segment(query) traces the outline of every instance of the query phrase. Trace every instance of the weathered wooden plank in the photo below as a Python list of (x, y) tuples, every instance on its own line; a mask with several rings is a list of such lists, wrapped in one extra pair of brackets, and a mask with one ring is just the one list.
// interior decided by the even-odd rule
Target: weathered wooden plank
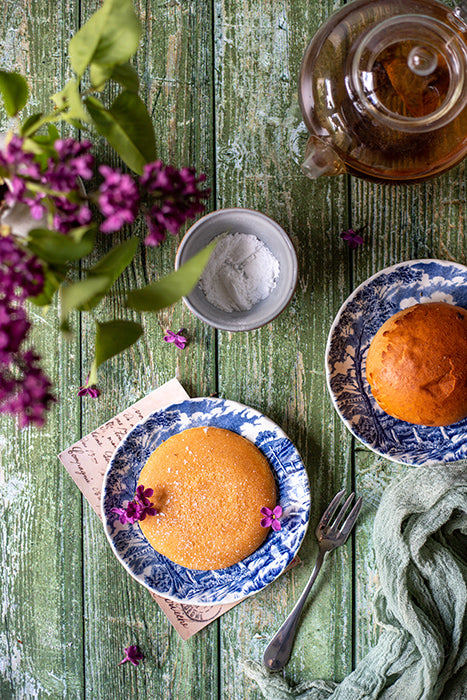
[[(59, 400), (43, 429), (29, 428), (19, 432), (10, 416), (0, 417), (1, 441), (0, 489), (2, 532), (0, 543), (2, 614), (0, 629), (0, 697), (5, 698), (77, 698), (81, 696), (83, 672), (81, 557), (81, 497), (59, 464), (56, 456), (64, 446), (78, 438), (80, 425), (79, 408), (76, 392), (78, 388), (79, 348), (78, 338), (64, 343), (58, 331), (56, 305), (42, 311), (31, 305), (29, 311), (34, 327), (30, 340), (44, 358), (44, 367), (53, 380)], [(65, 42), (77, 23), (76, 9), (63, 2), (14, 2), (3, 3), (0, 31), (1, 68), (15, 70), (29, 76), (31, 93), (30, 110), (51, 109), (48, 97), (60, 88), (67, 69), (62, 59)], [(50, 24), (50, 16), (56, 17), (56, 24)], [(9, 124), (3, 119), (1, 129)]]
[[(415, 186), (376, 186), (356, 180), (352, 180), (352, 192), (354, 227), (366, 224), (365, 236), (366, 242), (357, 253), (355, 281), (356, 285), (382, 268), (401, 261), (420, 258), (435, 258), (451, 260), (466, 264), (466, 236), (465, 223), (466, 183), (465, 162), (452, 171), (430, 182)], [(391, 482), (402, 477), (411, 467), (396, 464), (376, 455), (356, 444), (356, 481), (358, 490), (365, 496), (365, 505), (357, 535), (356, 563), (357, 567), (356, 597), (357, 601), (356, 655), (358, 661), (377, 640), (379, 632), (372, 610), (372, 600), (378, 586), (378, 579), (372, 544), (372, 532), (374, 516), (383, 491)]]
[[(282, 224), (295, 243), (300, 263), (300, 277), (294, 299), (286, 311), (266, 328), (245, 334), (219, 334), (219, 386), (222, 395), (256, 407), (281, 424), (297, 446), (309, 471), (312, 493), (312, 517), (306, 542), (300, 553), (305, 564), (290, 572), (263, 592), (233, 609), (221, 619), (222, 659), (222, 698), (259, 698), (257, 688), (242, 674), (241, 661), (251, 658), (259, 660), (267, 642), (294, 603), (308, 576), (317, 550), (313, 531), (324, 507), (338, 487), (350, 481), (349, 438), (333, 412), (325, 389), (324, 352), (330, 322), (345, 297), (347, 253), (338, 235), (344, 226), (347, 207), (345, 179), (312, 183), (302, 176), (298, 166), (307, 140), (298, 107), (297, 79), (301, 57), (307, 42), (331, 8), (329, 3), (297, 3), (287, 6), (272, 0), (268, 2), (218, 2), (215, 29), (216, 43), (216, 96), (217, 194), (219, 206), (247, 206), (264, 212)], [(341, 677), (350, 669), (352, 644), (351, 596), (351, 547), (333, 556), (321, 578), (300, 629), (287, 675), (296, 681), (311, 677)]]
[[(85, 698), (129, 697), (174, 698), (191, 697), (194, 691), (204, 698), (217, 698), (217, 633), (215, 623), (188, 642), (182, 642), (149, 594), (126, 574), (111, 552), (100, 524), (91, 510), (86, 507), (84, 522), (84, 556), (86, 675)], [(206, 171), (212, 183), (212, 118), (210, 6), (207, 2), (161, 4), (152, 2), (137, 4), (145, 32), (137, 62), (143, 85), (143, 96), (150, 108), (155, 125), (158, 153), (162, 160), (177, 166), (194, 165), (200, 171)], [(87, 432), (177, 373), (188, 391), (194, 395), (210, 394), (215, 389), (213, 332), (190, 315), (180, 302), (175, 307), (144, 319), (145, 337), (123, 355), (110, 361), (101, 373), (99, 383), (102, 393), (97, 402), (87, 402), (83, 418), (83, 432)], [(117, 293), (113, 303), (109, 301), (99, 309), (100, 318), (110, 319), (115, 312), (121, 314), (125, 291), (136, 285), (141, 285), (172, 269), (177, 241), (169, 240), (158, 250), (145, 249), (116, 285)], [(147, 657), (137, 670), (127, 664), (115, 669), (126, 645), (138, 643)], [(190, 345), (183, 351), (163, 342), (164, 328), (178, 329), (184, 325), (188, 330)], [(86, 319), (83, 331), (83, 377), (92, 355), (92, 322)], [(98, 155), (105, 160), (109, 153), (101, 147)], [(93, 8), (88, 2), (84, 7), (86, 16)], [(143, 225), (134, 229), (144, 238)]]

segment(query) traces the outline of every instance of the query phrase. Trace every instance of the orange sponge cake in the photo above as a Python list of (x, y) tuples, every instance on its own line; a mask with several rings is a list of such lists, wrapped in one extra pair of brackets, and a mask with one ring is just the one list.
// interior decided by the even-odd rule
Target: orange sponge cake
[(382, 409), (392, 416), (411, 423), (432, 426), (442, 426), (456, 423), (467, 416), (467, 309), (443, 302), (430, 302), (415, 305), (398, 312), (384, 323), (372, 340), (366, 360), (366, 375), (374, 397)]
[(267, 460), (254, 444), (232, 431), (213, 427), (199, 427), (186, 430), (169, 438), (154, 451), (143, 468), (138, 483), (155, 490), (151, 500), (159, 512), (139, 522), (143, 533), (154, 549), (178, 564), (189, 568), (206, 570), (224, 568), (240, 561), (257, 549), (265, 539), (268, 531), (260, 525), (262, 517), (260, 510), (263, 506), (274, 508), (277, 498), (275, 480)]

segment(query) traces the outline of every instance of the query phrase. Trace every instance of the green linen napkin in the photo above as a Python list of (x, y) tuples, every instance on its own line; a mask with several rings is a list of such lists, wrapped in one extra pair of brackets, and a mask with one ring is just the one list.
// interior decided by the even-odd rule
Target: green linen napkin
[(248, 664), (245, 672), (256, 681), (267, 700), (467, 700), (467, 460), (449, 464), (438, 464), (414, 468), (401, 481), (391, 484), (384, 493), (374, 522), (374, 546), (381, 585), (375, 600), (376, 613), (383, 628), (376, 646), (363, 658), (354, 671), (339, 684), (322, 681), (311, 681), (291, 689), (283, 676), (270, 673), (258, 665)]

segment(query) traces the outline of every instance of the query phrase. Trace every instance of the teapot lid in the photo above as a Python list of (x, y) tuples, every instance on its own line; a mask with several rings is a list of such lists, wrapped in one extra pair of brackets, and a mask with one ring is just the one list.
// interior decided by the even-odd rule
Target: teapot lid
[(363, 113), (370, 114), (377, 120), (394, 129), (417, 133), (435, 129), (445, 125), (460, 113), (467, 101), (467, 49), (461, 37), (450, 29), (447, 25), (435, 18), (420, 14), (395, 15), (378, 23), (362, 34), (349, 53), (348, 62), (348, 90), (355, 102), (355, 107)]

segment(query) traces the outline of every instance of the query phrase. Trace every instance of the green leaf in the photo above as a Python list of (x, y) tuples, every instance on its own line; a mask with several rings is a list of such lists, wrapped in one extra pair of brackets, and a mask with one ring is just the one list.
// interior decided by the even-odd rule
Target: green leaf
[(72, 239), (76, 242), (80, 242), (85, 235), (86, 235), (89, 230), (94, 230), (92, 224), (89, 226), (83, 226), (71, 229), (68, 233), (67, 236)]
[(55, 293), (58, 290), (61, 283), (65, 277), (66, 270), (58, 268), (53, 270), (47, 267), (43, 267), (45, 279), (44, 287), (41, 293), (33, 297), (29, 297), (29, 301), (39, 307), (46, 306), (50, 304)]
[(47, 130), (51, 145), (52, 144), (54, 144), (56, 140), (60, 139), (60, 134), (57, 128), (54, 124), (47, 124)]
[(90, 280), (94, 277), (104, 277), (108, 280), (108, 284), (98, 293), (79, 307), (79, 310), (89, 310), (95, 307), (109, 290), (113, 284), (133, 259), (139, 243), (139, 239), (134, 237), (114, 248), (107, 254), (87, 272), (87, 276)]
[(66, 323), (69, 312), (73, 309), (81, 309), (92, 304), (94, 300), (97, 296), (102, 297), (112, 284), (112, 282), (108, 276), (103, 275), (87, 278), (61, 288), (61, 312), (62, 326)]
[(110, 275), (114, 282), (134, 258), (139, 242), (138, 237), (134, 237), (125, 241), (121, 244), (113, 249), (108, 253), (88, 271), (88, 275)]
[(115, 66), (110, 77), (113, 80), (118, 83), (127, 90), (138, 93), (139, 87), (139, 79), (136, 70), (128, 63)]
[(89, 377), (88, 384), (95, 384), (97, 380), (97, 368), (106, 361), (112, 357), (120, 353), (136, 342), (143, 333), (143, 329), (141, 325), (132, 321), (120, 320), (116, 320), (104, 323), (97, 323), (95, 343), (95, 354)]
[(105, 295), (119, 276), (133, 259), (138, 245), (139, 239), (135, 237), (126, 241), (112, 250), (95, 265), (87, 271), (87, 277), (73, 284), (62, 287), (62, 307), (61, 311), (62, 329), (65, 326), (69, 312), (73, 309), (81, 311), (89, 310), (95, 307)]
[(75, 240), (72, 236), (66, 236), (55, 231), (51, 231), (46, 229), (35, 229), (29, 232), (30, 241), (27, 248), (41, 259), (53, 264), (58, 264), (81, 259), (86, 256), (93, 250), (95, 237), (94, 231), (88, 228), (79, 240)]
[(158, 311), (174, 303), (191, 292), (196, 285), (205, 267), (214, 248), (218, 244), (214, 242), (198, 253), (178, 269), (165, 277), (141, 289), (130, 291), (127, 297), (126, 306), (141, 311)]
[(26, 104), (28, 96), (28, 89), (26, 79), (21, 75), (14, 72), (8, 72), (0, 70), (0, 91), (3, 97), (6, 112), (11, 117), (15, 116)]
[(102, 6), (75, 35), (69, 43), (69, 54), (72, 67), (80, 79), (89, 64), (114, 65), (125, 63), (137, 50), (141, 33), (141, 27), (131, 0), (105, 0)]
[(34, 132), (34, 128), (37, 123), (42, 119), (43, 113), (37, 113), (29, 116), (22, 124), (20, 128), (20, 134), (23, 136), (30, 136)]
[(90, 66), (90, 78), (93, 89), (101, 91), (104, 87), (106, 82), (111, 76), (113, 70), (113, 66), (111, 65), (92, 63)]
[(139, 89), (139, 80), (138, 75), (134, 68), (128, 62), (117, 66), (113, 65), (93, 63), (90, 66), (90, 73), (91, 85), (98, 90), (102, 90), (107, 80), (111, 79), (121, 85), (127, 90), (137, 93)]
[(143, 101), (136, 93), (126, 90), (121, 93), (112, 104), (110, 110), (106, 110), (102, 103), (96, 97), (91, 96), (86, 99), (86, 106), (99, 134), (105, 137), (122, 159), (134, 172), (141, 174), (145, 164), (156, 159), (156, 151), (154, 130), (152, 122)]
[(79, 89), (79, 85), (75, 79), (71, 79), (66, 84), (63, 90), (53, 95), (52, 100), (59, 110), (67, 110), (61, 115), (67, 119), (77, 119), (83, 122), (89, 122), (89, 117), (83, 106)]

